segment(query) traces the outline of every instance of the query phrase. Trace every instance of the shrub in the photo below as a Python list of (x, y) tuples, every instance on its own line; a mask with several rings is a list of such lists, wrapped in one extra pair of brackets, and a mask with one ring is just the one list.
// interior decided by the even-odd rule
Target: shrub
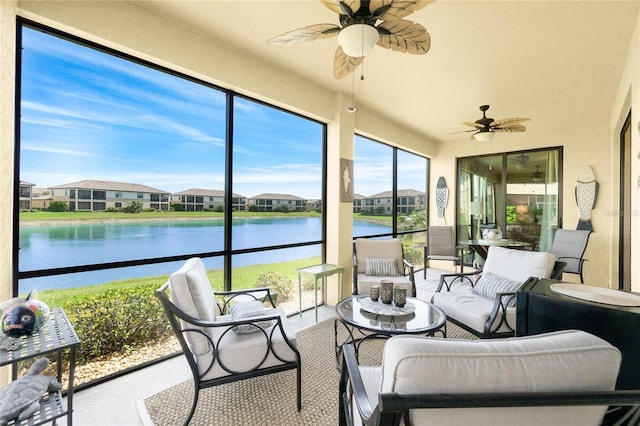
[(108, 289), (104, 292), (83, 297), (75, 297), (66, 302), (62, 306), (82, 343), (77, 355), (77, 359), (79, 363), (87, 362), (98, 357), (121, 351), (124, 346), (132, 348), (156, 341), (162, 337), (172, 335), (169, 323), (160, 302), (153, 294), (158, 286), (155, 282), (133, 288), (125, 289)]
[(63, 212), (67, 210), (67, 205), (65, 202), (61, 201), (51, 201), (47, 210), (51, 212)]
[(278, 292), (278, 301), (288, 301), (293, 295), (295, 290), (295, 286), (294, 282), (291, 278), (275, 272), (266, 272), (261, 274), (256, 278), (255, 287), (267, 287)]
[(405, 259), (414, 265), (421, 265), (424, 260), (424, 252), (422, 248), (405, 247), (404, 250)]
[(134, 200), (134, 201), (129, 202), (127, 206), (123, 208), (123, 212), (126, 213), (139, 213), (142, 211), (143, 207), (142, 203), (139, 202)]

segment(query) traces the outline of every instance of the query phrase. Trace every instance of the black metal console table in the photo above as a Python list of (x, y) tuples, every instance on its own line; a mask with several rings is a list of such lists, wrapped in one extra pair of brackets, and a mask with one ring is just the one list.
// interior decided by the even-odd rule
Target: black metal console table
[(13, 365), (12, 378), (17, 379), (17, 362), (54, 353), (57, 354), (56, 368), (58, 381), (62, 382), (63, 356), (64, 351), (69, 351), (69, 363), (66, 410), (62, 401), (62, 392), (60, 391), (44, 396), (40, 402), (40, 409), (33, 416), (21, 422), (10, 422), (9, 425), (25, 425), (34, 426), (49, 422), (55, 423), (57, 418), (67, 415), (67, 425), (72, 425), (73, 394), (73, 384), (76, 356), (76, 349), (80, 345), (80, 341), (62, 308), (55, 308), (51, 310), (50, 317), (37, 334), (22, 337), (22, 346), (14, 351), (0, 350), (0, 366)]

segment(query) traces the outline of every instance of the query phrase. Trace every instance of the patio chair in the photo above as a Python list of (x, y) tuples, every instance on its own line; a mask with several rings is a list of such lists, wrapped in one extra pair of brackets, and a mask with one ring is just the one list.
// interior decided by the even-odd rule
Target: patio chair
[[(532, 336), (493, 341), (444, 339), (404, 335), (393, 337), (386, 341), (381, 366), (359, 366), (353, 346), (345, 345), (339, 389), (339, 425), (458, 425), (490, 426), (512, 425), (527, 426), (548, 425), (600, 425), (606, 414), (608, 422), (613, 417), (622, 424), (638, 425), (640, 390), (614, 390), (621, 361), (620, 350), (602, 339), (583, 331), (566, 330)], [(607, 413), (610, 406), (617, 408)]]
[[(282, 309), (276, 308), (269, 288), (219, 292), (213, 291), (204, 266), (200, 258), (191, 258), (176, 272), (171, 275), (167, 283), (155, 291), (155, 296), (160, 299), (192, 372), (194, 383), (194, 398), (190, 412), (184, 424), (188, 424), (195, 412), (200, 389), (292, 369), (297, 370), (297, 410), (301, 411), (301, 365), (300, 354), (296, 347), (296, 337)], [(271, 309), (264, 309), (264, 302), (270, 303)]]
[[(562, 271), (563, 262), (556, 262), (553, 254), (546, 252), (536, 252), (510, 249), (497, 246), (490, 246), (485, 264), (482, 270), (466, 273), (441, 275), (440, 280), (431, 301), (445, 312), (449, 320), (481, 338), (508, 337), (515, 335), (515, 318), (516, 314), (515, 301), (516, 292), (529, 277), (549, 278), (556, 276)], [(428, 291), (422, 289), (420, 294), (429, 295)]]
[(404, 285), (407, 289), (407, 295), (416, 296), (414, 266), (404, 258), (403, 246), (400, 239), (396, 238), (380, 240), (376, 239), (359, 238), (354, 241), (353, 262), (353, 294), (369, 295), (370, 285), (379, 285), (382, 279), (393, 281), (394, 285)]
[(429, 266), (429, 260), (446, 261), (452, 261), (454, 265), (454, 271), (457, 271), (456, 265), (460, 264), (460, 272), (463, 272), (463, 249), (456, 243), (454, 226), (429, 226), (427, 229), (427, 242), (424, 247), (424, 261), (423, 278), (427, 279), (427, 270)]
[(552, 245), (551, 252), (555, 255), (557, 259), (566, 263), (563, 272), (573, 274), (579, 275), (580, 283), (584, 283), (583, 274), (583, 263), (587, 260), (583, 258), (592, 230), (579, 230), (557, 229), (554, 238)]

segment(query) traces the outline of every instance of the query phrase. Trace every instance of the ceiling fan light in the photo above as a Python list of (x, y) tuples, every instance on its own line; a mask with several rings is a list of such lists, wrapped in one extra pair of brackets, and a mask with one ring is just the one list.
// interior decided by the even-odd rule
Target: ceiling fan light
[(378, 40), (379, 34), (376, 28), (370, 25), (364, 24), (352, 24), (342, 29), (338, 35), (338, 42), (347, 56), (354, 57), (361, 57), (369, 54)]
[(493, 137), (495, 132), (491, 131), (481, 131), (474, 134), (474, 137), (477, 141), (481, 142), (485, 142), (490, 141)]

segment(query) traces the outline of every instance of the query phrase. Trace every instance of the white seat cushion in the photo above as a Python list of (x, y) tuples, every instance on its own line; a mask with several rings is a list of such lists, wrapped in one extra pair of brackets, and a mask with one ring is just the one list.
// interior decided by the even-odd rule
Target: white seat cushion
[[(222, 364), (229, 369), (238, 372), (244, 372), (249, 371), (259, 366), (264, 367), (283, 364), (271, 353), (267, 354), (267, 348), (265, 334), (259, 331), (255, 333), (241, 335), (230, 331), (226, 326), (213, 330), (213, 341), (217, 342), (224, 332), (218, 348), (219, 352), (217, 361), (210, 371), (206, 371), (213, 360), (213, 353), (210, 351), (197, 356), (197, 361), (200, 374), (205, 374), (203, 379), (210, 379), (230, 375), (219, 365)], [(285, 341), (277, 325), (265, 330), (268, 336), (273, 328), (272, 343), (273, 351), (281, 358), (288, 361), (295, 361), (295, 355)], [(281, 319), (285, 333), (292, 344), (296, 346), (296, 337), (295, 333), (288, 323), (286, 315), (281, 308), (265, 310), (267, 315), (279, 315)], [(225, 315), (217, 317), (216, 322), (230, 321), (232, 315)], [(264, 363), (259, 364), (266, 355)]]
[[(433, 303), (444, 311), (448, 317), (453, 318), (480, 333), (484, 333), (484, 327), (486, 322), (489, 318), (493, 307), (494, 301), (478, 295), (474, 294), (470, 291), (462, 291), (448, 292), (445, 291), (436, 293), (433, 298)], [(516, 319), (516, 307), (509, 307), (507, 310), (507, 323), (499, 325), (501, 319), (496, 320), (492, 326), (491, 332), (511, 332), (515, 329)]]
[(487, 258), (483, 267), (483, 272), (489, 272), (501, 277), (514, 281), (524, 283), (529, 277), (549, 278), (553, 270), (555, 262), (555, 257), (552, 253), (527, 251), (510, 249), (497, 246), (490, 246), (488, 252)]
[[(378, 392), (380, 387), (382, 372), (381, 366), (360, 366), (358, 367), (366, 391), (369, 402), (372, 407), (376, 406), (378, 402)], [(358, 414), (356, 409), (352, 419), (354, 426), (362, 425), (361, 417)], [(352, 407), (356, 407), (355, 402), (352, 400)]]
[[(396, 392), (402, 394), (513, 392), (593, 391), (614, 389), (622, 356), (618, 349), (601, 339), (583, 331), (569, 330), (534, 336), (496, 340), (463, 340), (439, 339), (411, 336), (394, 336), (385, 343), (380, 392)], [(529, 408), (445, 409), (428, 409), (414, 410), (411, 415), (413, 425), (534, 425), (549, 424), (578, 425), (599, 424), (607, 407), (533, 407)]]
[(380, 285), (382, 279), (387, 280), (394, 282), (394, 286), (399, 285), (404, 286), (407, 290), (407, 295), (411, 296), (412, 292), (412, 287), (410, 279), (406, 276), (387, 276), (383, 277), (377, 276), (370, 276), (362, 274), (358, 274), (358, 295), (369, 295), (369, 290), (371, 285)]
[[(439, 285), (441, 275), (446, 274), (454, 274), (454, 271), (431, 268), (428, 269), (426, 280), (420, 281), (416, 281), (416, 296), (417, 298), (430, 303)], [(463, 291), (467, 292), (471, 290), (471, 284), (466, 280), (456, 280), (448, 279), (452, 282), (451, 291)], [(471, 277), (472, 281), (476, 279), (476, 277)], [(446, 287), (445, 289), (442, 291), (446, 291)]]

